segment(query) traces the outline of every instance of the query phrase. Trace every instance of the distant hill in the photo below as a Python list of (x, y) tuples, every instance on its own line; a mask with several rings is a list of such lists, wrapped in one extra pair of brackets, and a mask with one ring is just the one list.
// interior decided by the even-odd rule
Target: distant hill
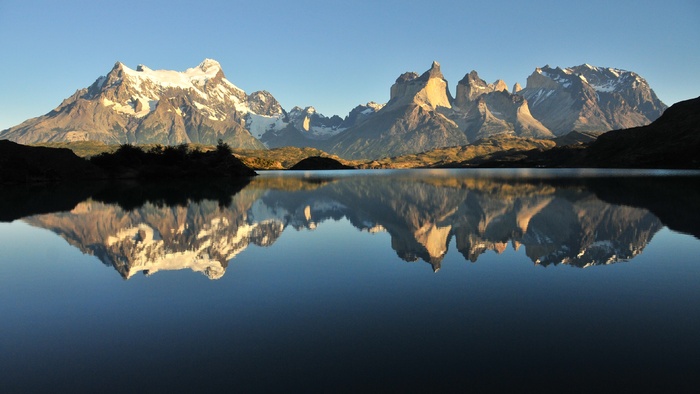
[(460, 167), (476, 161), (484, 161), (501, 152), (511, 153), (529, 151), (535, 149), (545, 150), (553, 148), (555, 144), (552, 140), (524, 138), (504, 135), (481, 139), (472, 144), (460, 146), (441, 148), (415, 154), (410, 154), (375, 160), (357, 165), (361, 168), (420, 168), (443, 167)]
[(275, 170), (288, 169), (303, 159), (316, 156), (325, 157), (329, 157), (348, 165), (353, 165), (353, 162), (341, 159), (337, 156), (331, 155), (319, 149), (313, 148), (285, 147), (263, 150), (234, 149), (232, 153), (248, 166), (254, 169), (267, 170)]
[(330, 158), (345, 166), (363, 169), (388, 169), (442, 167), (451, 166), (477, 158), (485, 158), (500, 152), (528, 151), (534, 149), (546, 150), (552, 148), (556, 145), (554, 140), (525, 138), (503, 135), (482, 139), (471, 144), (434, 149), (419, 153), (402, 155), (371, 160), (346, 160), (318, 149), (310, 148), (285, 147), (266, 150), (234, 150), (234, 154), (251, 168), (263, 170), (273, 170), (288, 169), (307, 158), (316, 157)]
[(557, 146), (562, 146), (584, 144), (588, 144), (596, 140), (602, 133), (573, 131), (569, 133), (558, 137), (553, 139)]

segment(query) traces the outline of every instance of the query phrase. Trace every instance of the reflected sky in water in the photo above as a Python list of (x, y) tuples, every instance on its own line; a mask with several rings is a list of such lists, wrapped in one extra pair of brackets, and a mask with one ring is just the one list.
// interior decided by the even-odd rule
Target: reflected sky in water
[(688, 179), (534, 177), (517, 180), (434, 171), (430, 172), (375, 172), (370, 174), (323, 172), (321, 177), (306, 177), (301, 173), (265, 173), (226, 201), (205, 199), (175, 207), (155, 200), (136, 207), (94, 198), (77, 202), (70, 211), (37, 214), (9, 223), (0, 223), (0, 347), (1, 379), (11, 391), (60, 390), (140, 391), (178, 389), (205, 390), (317, 390), (334, 391), (456, 389), (467, 387), (490, 389), (552, 388), (667, 388), (690, 382), (698, 365), (700, 269), (696, 261), (700, 251), (696, 228), (677, 218), (692, 216), (692, 208), (674, 201), (675, 210), (660, 206), (654, 191), (646, 201), (637, 190), (688, 190)]

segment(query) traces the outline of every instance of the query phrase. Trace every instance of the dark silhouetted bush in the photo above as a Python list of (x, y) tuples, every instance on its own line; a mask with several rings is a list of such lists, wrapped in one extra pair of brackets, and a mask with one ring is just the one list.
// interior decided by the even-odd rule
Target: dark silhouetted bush
[(106, 172), (110, 177), (119, 178), (196, 178), (233, 177), (249, 177), (257, 174), (245, 165), (231, 153), (231, 148), (220, 140), (214, 151), (204, 152), (198, 149), (191, 149), (185, 144), (174, 146), (155, 146), (145, 151), (138, 147), (130, 145), (123, 145), (116, 151), (112, 153), (105, 153), (92, 157), (91, 162)]

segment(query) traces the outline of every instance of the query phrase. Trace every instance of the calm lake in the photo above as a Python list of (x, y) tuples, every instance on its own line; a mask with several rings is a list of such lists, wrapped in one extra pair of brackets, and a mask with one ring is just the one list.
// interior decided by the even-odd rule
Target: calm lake
[(698, 174), (659, 171), (528, 170), (380, 170), (371, 171), (265, 172), (247, 184), (172, 187), (128, 184), (101, 189), (73, 187), (5, 189), (0, 194), (0, 392), (152, 392), (156, 391), (299, 392), (434, 392), (480, 390), (639, 390), (676, 391), (693, 386), (700, 366), (700, 185)]

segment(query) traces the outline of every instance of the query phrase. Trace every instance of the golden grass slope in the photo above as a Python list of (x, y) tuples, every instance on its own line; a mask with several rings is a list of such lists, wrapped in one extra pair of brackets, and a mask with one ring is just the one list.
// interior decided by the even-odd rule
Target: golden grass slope
[[(361, 160), (347, 160), (315, 148), (286, 147), (262, 150), (240, 149), (233, 149), (233, 154), (249, 167), (255, 170), (281, 170), (288, 169), (303, 159), (314, 156), (328, 157), (337, 160), (343, 164), (361, 169), (395, 169), (441, 167), (458, 166), (465, 162), (476, 159), (487, 159), (494, 154), (508, 151), (517, 152), (523, 152), (535, 149), (544, 150), (553, 148), (556, 144), (553, 140), (525, 138), (505, 135), (478, 140), (474, 144), (441, 148), (419, 153), (398, 156), (369, 161)], [(89, 157), (104, 152), (114, 152), (120, 145), (108, 145), (100, 142), (88, 141), (73, 142), (43, 143), (36, 145), (41, 146), (72, 149), (78, 156)], [(189, 148), (204, 151), (214, 150), (214, 146), (194, 144)], [(148, 149), (149, 145), (142, 148)]]

